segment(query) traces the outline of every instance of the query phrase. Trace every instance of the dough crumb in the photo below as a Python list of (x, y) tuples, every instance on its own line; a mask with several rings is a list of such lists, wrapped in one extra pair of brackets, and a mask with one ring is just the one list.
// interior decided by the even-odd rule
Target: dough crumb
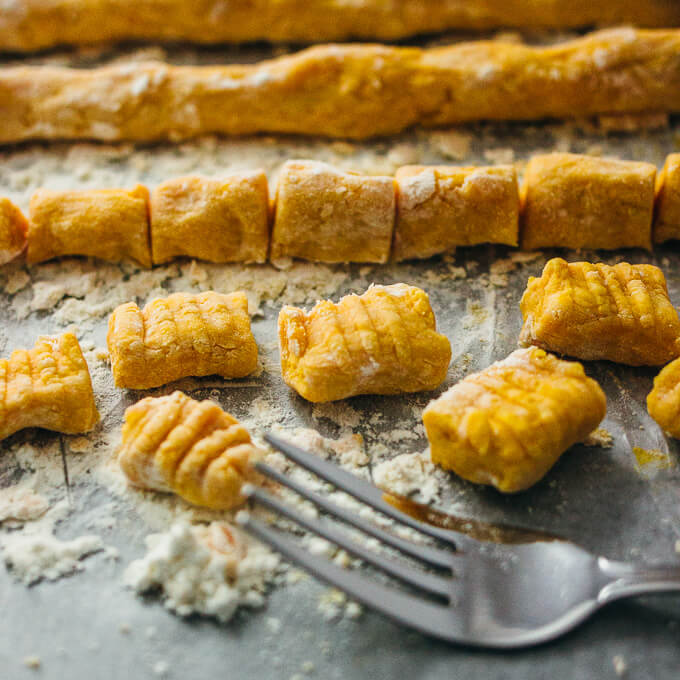
[(592, 447), (611, 448), (613, 445), (613, 437), (610, 432), (603, 428), (596, 428), (583, 442), (583, 444), (588, 447)]
[(42, 664), (41, 658), (36, 655), (31, 655), (24, 658), (23, 662), (26, 667), (33, 670), (37, 670), (41, 668)]
[(164, 661), (157, 661), (153, 667), (153, 673), (157, 676), (162, 677), (166, 677), (169, 673), (170, 667), (168, 663)]
[(361, 606), (356, 603), (349, 601), (345, 593), (334, 588), (330, 588), (322, 593), (318, 605), (318, 610), (327, 622), (336, 621), (343, 617), (349, 619), (355, 619), (359, 617), (362, 611)]
[(471, 134), (453, 130), (448, 131), (443, 131), (435, 132), (430, 135), (431, 144), (437, 152), (441, 153), (446, 158), (459, 161), (464, 159), (468, 156), (473, 138)]
[(617, 655), (613, 657), (612, 661), (615, 672), (618, 677), (623, 677), (626, 673), (628, 668), (625, 660), (621, 655)]

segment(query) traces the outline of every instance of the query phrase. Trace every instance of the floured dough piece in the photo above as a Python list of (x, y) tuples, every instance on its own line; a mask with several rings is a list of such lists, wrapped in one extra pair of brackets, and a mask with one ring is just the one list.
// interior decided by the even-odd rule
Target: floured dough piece
[(533, 156), (526, 169), (522, 191), (522, 212), (521, 245), (526, 250), (556, 247), (572, 248), (613, 249), (637, 247), (651, 249), (651, 234), (654, 203), (656, 168), (653, 164), (628, 161), (615, 161), (564, 153)]
[(25, 248), (28, 228), (28, 224), (26, 219), (21, 212), (12, 202), (5, 198), (0, 198), (0, 265), (4, 265), (12, 260), (22, 253)]
[(606, 414), (606, 398), (598, 383), (587, 377), (580, 363), (563, 361), (537, 348), (516, 350), (510, 356), (479, 373), (470, 375), (427, 406), (423, 414), (423, 421), (430, 444), (432, 461), (472, 482), (491, 485), (503, 492), (510, 493), (525, 490), (543, 478), (565, 450), (586, 438), (598, 425)]
[(657, 178), (657, 188), (656, 211), (654, 224), (653, 239), (655, 243), (661, 243), (670, 240), (680, 240), (680, 153), (669, 155), (662, 171)]
[(664, 275), (660, 269), (651, 265), (634, 265), (622, 263), (613, 266), (583, 262), (570, 263), (556, 257), (547, 263), (540, 278), (531, 277), (520, 304), (524, 322), (520, 337), (521, 345), (536, 345), (553, 352), (587, 360), (607, 360), (630, 365), (661, 365), (680, 355), (680, 319), (669, 299)]
[(95, 403), (89, 370), (76, 337), (69, 332), (57, 337), (40, 337), (32, 350), (15, 350), (8, 359), (0, 359), (0, 440), (24, 428), (37, 427), (69, 434), (84, 433), (93, 429), (100, 418)]
[(325, 163), (314, 161), (289, 161), (283, 167), (277, 184), (275, 218), (272, 236), (271, 259), (293, 257), (329, 263), (348, 262), (366, 262), (385, 263), (389, 257), (395, 218), (395, 183), (392, 177), (364, 176), (357, 173), (340, 171)]
[(680, 30), (643, 31), (626, 28), (600, 32), (552, 46), (533, 46), (497, 41), (479, 41), (425, 49), (362, 44), (322, 45), (252, 65), (177, 66), (160, 63), (115, 64), (87, 69), (45, 65), (4, 67), (0, 72), (0, 144), (30, 139), (175, 140), (206, 134), (243, 135), (258, 133), (283, 133), (361, 139), (395, 134), (412, 126), (440, 127), (481, 120), (529, 120), (583, 117), (605, 114), (680, 112)]
[(251, 329), (246, 295), (242, 291), (225, 295), (210, 291), (197, 294), (178, 293), (149, 302), (142, 311), (134, 302), (124, 304), (115, 309), (109, 319), (107, 339), (115, 385), (122, 388), (145, 389), (160, 386), (187, 376), (219, 375), (225, 378), (238, 378), (247, 376), (256, 369), (258, 352)]
[(0, 49), (34, 51), (62, 45), (87, 45), (120, 41), (164, 41), (210, 43), (266, 41), (303, 42), (342, 41), (359, 38), (384, 41), (455, 29), (489, 30), (499, 28), (581, 28), (596, 25), (618, 25), (625, 24), (662, 27), (680, 25), (680, 11), (673, 0), (602, 0), (576, 3), (572, 0), (478, 0), (471, 2), (456, 0), (338, 0), (306, 2), (295, 0), (203, 0), (137, 0), (133, 5), (127, 0), (24, 0), (4, 4), (0, 19)]
[(650, 415), (663, 429), (675, 438), (680, 438), (680, 359), (676, 359), (664, 368), (654, 380), (654, 386), (647, 398), (647, 406)]
[(436, 332), (436, 321), (426, 293), (419, 288), (401, 283), (388, 286), (373, 286), (361, 296), (349, 295), (342, 298), (337, 304), (329, 301), (319, 301), (310, 312), (286, 305), (279, 314), (279, 336), (283, 380), (304, 398), (313, 402), (326, 402), (363, 394), (396, 394), (436, 389), (445, 379), (451, 356), (450, 343), (446, 337)]
[(178, 390), (170, 395), (157, 398), (149, 397), (138, 402), (126, 410), (122, 434), (122, 444), (118, 459), (122, 469), (132, 484), (143, 488), (175, 493), (192, 504), (220, 510), (229, 509), (243, 502), (241, 487), (247, 481), (254, 481), (257, 476), (251, 465), (257, 457), (258, 451), (252, 443), (249, 433), (238, 421), (212, 401), (195, 401)]
[(145, 267), (151, 267), (148, 209), (149, 195), (145, 186), (137, 185), (133, 190), (111, 189), (60, 192), (40, 189), (31, 196), (30, 207), (27, 258), (28, 263), (35, 263), (66, 255), (79, 255), (90, 256), (114, 262), (130, 259)]
[(220, 179), (210, 179), (198, 177), (185, 177), (168, 180), (160, 185), (152, 192), (150, 206), (152, 255), (154, 264), (167, 262), (178, 256), (186, 256), (217, 263), (234, 262), (266, 262), (269, 239), (269, 203), (267, 179), (263, 171), (246, 172)]
[(486, 243), (497, 243), (516, 246), (518, 242), (519, 190), (515, 169), (511, 166), (479, 167), (431, 166), (404, 166), (396, 172), (397, 192), (397, 215), (392, 258), (399, 261), (414, 258), (426, 258), (458, 247)]

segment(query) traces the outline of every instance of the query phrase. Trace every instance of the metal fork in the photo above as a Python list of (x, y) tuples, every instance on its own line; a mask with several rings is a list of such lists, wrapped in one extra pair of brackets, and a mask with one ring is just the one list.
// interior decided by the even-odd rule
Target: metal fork
[[(250, 499), (291, 520), (411, 587), (407, 590), (384, 584), (357, 570), (343, 568), (306, 550), (292, 536), (241, 511), (237, 520), (247, 530), (298, 565), (347, 594), (364, 605), (422, 633), (455, 643), (492, 648), (521, 648), (542, 643), (568, 632), (603, 606), (623, 598), (659, 592), (680, 591), (680, 563), (659, 566), (618, 562), (597, 556), (569, 542), (558, 539), (508, 545), (476, 540), (457, 532), (422, 523), (388, 503), (379, 488), (269, 433), (265, 439), (292, 461), (383, 514), (440, 543), (439, 547), (421, 544), (397, 536), (293, 480), (264, 463), (256, 464), (260, 473), (299, 494), (332, 517), (350, 525), (411, 558), (411, 562), (374, 551), (351, 538), (334, 523), (304, 515), (258, 487), (246, 489)], [(412, 566), (413, 559), (425, 564), (429, 571)]]

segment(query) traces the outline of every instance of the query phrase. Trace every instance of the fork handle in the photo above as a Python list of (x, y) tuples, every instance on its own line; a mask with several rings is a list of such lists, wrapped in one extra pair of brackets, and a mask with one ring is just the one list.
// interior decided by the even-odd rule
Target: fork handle
[(607, 581), (600, 591), (598, 599), (603, 604), (619, 599), (649, 594), (667, 592), (680, 592), (680, 563), (672, 564), (631, 564), (611, 561), (600, 557), (599, 564), (600, 568)]

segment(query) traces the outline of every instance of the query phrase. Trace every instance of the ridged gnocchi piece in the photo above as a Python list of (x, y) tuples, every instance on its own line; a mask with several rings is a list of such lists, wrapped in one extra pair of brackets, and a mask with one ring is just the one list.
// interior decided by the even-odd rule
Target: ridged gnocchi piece
[(186, 256), (217, 263), (234, 262), (266, 262), (269, 240), (269, 199), (267, 178), (262, 170), (245, 172), (220, 179), (209, 179), (195, 176), (175, 178), (162, 183), (152, 192), (150, 204), (151, 239), (154, 264), (167, 262), (178, 256)]
[(363, 295), (347, 295), (337, 303), (320, 300), (309, 313), (287, 305), (279, 314), (279, 338), (283, 380), (304, 398), (313, 402), (326, 402), (363, 394), (395, 394), (431, 390), (439, 386), (445, 378), (451, 356), (449, 339), (436, 331), (436, 322), (427, 294), (417, 287), (401, 283), (388, 286), (372, 286)]
[(109, 319), (107, 340), (116, 387), (132, 389), (146, 389), (159, 386), (189, 376), (219, 375), (225, 378), (238, 378), (247, 376), (256, 369), (258, 353), (256, 343), (251, 330), (246, 293), (237, 292), (226, 295), (210, 291), (197, 294), (177, 293), (150, 302), (142, 310), (132, 301), (115, 309)]
[(527, 250), (556, 247), (577, 249), (582, 248), (602, 249), (637, 248), (652, 249), (652, 222), (654, 206), (656, 167), (648, 163), (609, 160), (565, 153), (554, 153), (534, 156), (527, 165), (521, 192), (522, 200), (521, 247)]
[(219, 510), (229, 509), (245, 501), (240, 491), (243, 484), (258, 479), (252, 464), (258, 455), (258, 450), (253, 444), (247, 430), (234, 418), (212, 401), (195, 401), (179, 390), (169, 395), (157, 398), (147, 397), (127, 409), (122, 430), (122, 443), (118, 458), (119, 464), (131, 483), (138, 487), (176, 494), (192, 504)]
[(680, 359), (677, 359), (664, 367), (655, 379), (653, 389), (647, 397), (647, 405), (649, 414), (663, 429), (675, 438), (680, 438)]
[(20, 210), (8, 199), (4, 198), (0, 198), (0, 265), (3, 265), (11, 261), (24, 251), (26, 244), (26, 237), (28, 229), (28, 222)]
[(78, 255), (89, 256), (113, 262), (132, 260), (145, 267), (151, 267), (151, 255), (148, 212), (149, 196), (148, 190), (141, 184), (130, 190), (120, 189), (86, 190), (61, 192), (40, 189), (33, 194), (30, 201), (27, 258), (28, 263), (35, 263), (66, 255)]
[(57, 337), (41, 336), (31, 350), (18, 349), (11, 353), (9, 359), (0, 359), (0, 440), (5, 438), (24, 428), (37, 427), (69, 434), (84, 433), (92, 430), (100, 418), (95, 403), (89, 370), (76, 337), (69, 332)]
[(432, 461), (474, 483), (492, 485), (502, 492), (511, 493), (525, 490), (543, 478), (566, 449), (587, 437), (598, 425), (606, 414), (606, 398), (600, 386), (587, 376), (579, 363), (560, 360), (538, 348), (519, 349), (504, 360), (496, 363), (481, 372), (469, 376), (427, 406), (423, 414), (423, 420), (430, 445)]
[(291, 257), (330, 263), (355, 262), (385, 263), (389, 257), (395, 221), (395, 182), (393, 177), (366, 176), (351, 172), (342, 172), (325, 163), (316, 161), (289, 161), (282, 168), (277, 187), (275, 217), (272, 235), (271, 260)]
[(670, 240), (680, 240), (680, 153), (668, 155), (664, 167), (657, 180), (656, 212), (654, 226), (653, 237), (654, 243), (660, 243)]
[(484, 243), (497, 243), (516, 246), (518, 242), (519, 216), (519, 189), (516, 172), (512, 165), (488, 167), (422, 166), (404, 166), (396, 172), (397, 194), (397, 214), (392, 257), (398, 261), (416, 258), (427, 258), (453, 249), (458, 246), (469, 246)]
[(585, 262), (569, 263), (559, 257), (548, 261), (540, 278), (531, 277), (520, 304), (524, 322), (520, 337), (520, 345), (535, 345), (556, 353), (587, 360), (607, 360), (635, 366), (664, 364), (680, 355), (680, 319), (669, 298), (665, 278), (661, 270), (654, 266), (622, 263), (612, 266)]

